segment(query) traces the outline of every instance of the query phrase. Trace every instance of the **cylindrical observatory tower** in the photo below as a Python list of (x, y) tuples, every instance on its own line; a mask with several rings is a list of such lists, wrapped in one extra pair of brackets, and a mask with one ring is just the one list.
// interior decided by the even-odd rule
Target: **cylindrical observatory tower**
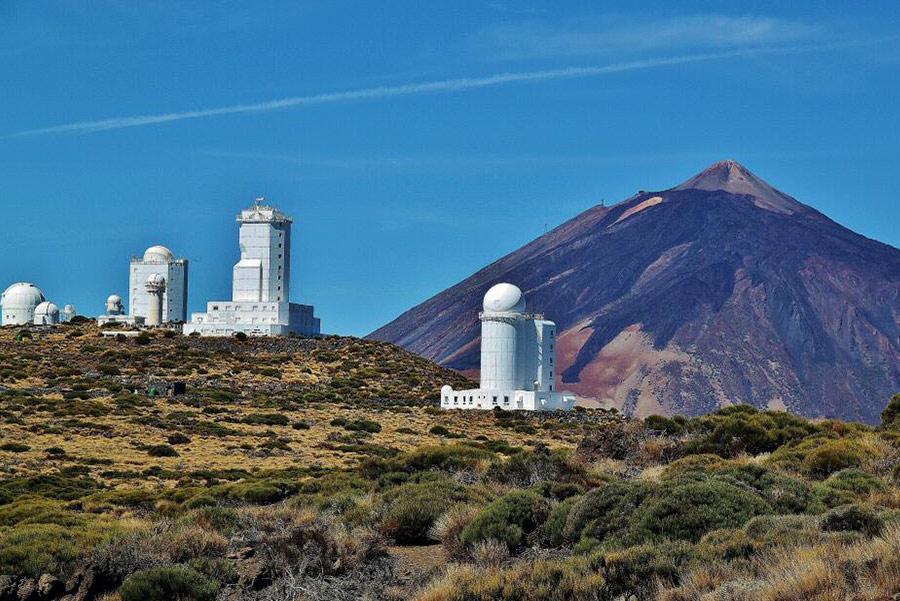
[(479, 315), (482, 325), (481, 348), (481, 389), (490, 390), (514, 390), (520, 388), (517, 370), (517, 350), (519, 325), (523, 318), (525, 305), (521, 290), (517, 286), (506, 283), (500, 283), (489, 289), (483, 300), (483, 312)]
[(166, 282), (164, 277), (157, 273), (149, 275), (145, 286), (150, 298), (147, 318), (146, 323), (149, 326), (159, 326), (162, 322), (162, 312), (163, 298), (166, 286)]

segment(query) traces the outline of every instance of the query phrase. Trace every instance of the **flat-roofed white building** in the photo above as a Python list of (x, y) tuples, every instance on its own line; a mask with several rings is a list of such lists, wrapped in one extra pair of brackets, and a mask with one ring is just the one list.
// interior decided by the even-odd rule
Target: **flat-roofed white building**
[(571, 410), (576, 400), (573, 393), (556, 391), (557, 366), (556, 361), (556, 324), (540, 314), (528, 312), (521, 290), (512, 284), (500, 283), (489, 289), (483, 300), (483, 311), (478, 315), (482, 324), (480, 388), (467, 390), (454, 390), (449, 385), (441, 389), (441, 407), (445, 409), (522, 410)]
[(238, 332), (259, 336), (297, 334), (311, 336), (320, 334), (320, 319), (315, 317), (313, 306), (290, 303), (291, 243), (292, 219), (274, 207), (263, 205), (260, 197), (253, 206), (242, 211), (236, 219), (240, 225), (239, 238), (241, 255), (233, 270), (232, 300), (228, 301), (208, 301), (206, 313), (195, 313), (183, 329), (185, 334), (198, 333), (204, 336), (230, 336)]

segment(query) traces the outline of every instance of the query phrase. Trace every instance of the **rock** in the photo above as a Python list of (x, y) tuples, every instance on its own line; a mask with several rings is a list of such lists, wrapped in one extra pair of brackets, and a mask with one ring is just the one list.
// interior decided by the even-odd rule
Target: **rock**
[(15, 576), (3, 575), (0, 578), (0, 601), (12, 601), (16, 599), (16, 593), (18, 585), (18, 580)]
[(57, 578), (50, 574), (44, 574), (38, 579), (37, 586), (38, 593), (41, 597), (49, 600), (54, 599), (64, 592), (64, 584)]
[(227, 558), (237, 561), (245, 560), (251, 558), (255, 553), (255, 548), (248, 546), (237, 549), (231, 551), (227, 554)]
[(32, 578), (26, 578), (20, 581), (17, 591), (16, 596), (17, 601), (36, 601), (38, 598), (37, 581)]
[(238, 588), (245, 591), (250, 590), (257, 591), (262, 589), (270, 584), (269, 580), (266, 576), (264, 567), (261, 561), (254, 559), (248, 559), (237, 564), (236, 569), (238, 576)]

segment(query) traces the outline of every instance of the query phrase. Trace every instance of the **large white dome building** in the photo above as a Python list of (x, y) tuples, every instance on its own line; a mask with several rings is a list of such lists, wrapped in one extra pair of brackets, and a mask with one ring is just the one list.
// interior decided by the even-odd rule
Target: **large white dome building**
[(575, 399), (574, 394), (556, 391), (557, 366), (556, 361), (556, 324), (540, 315), (528, 312), (523, 292), (515, 284), (499, 283), (490, 288), (485, 294), (479, 318), (482, 324), (481, 346), (480, 389), (455, 391), (449, 385), (441, 389), (441, 407), (445, 409), (568, 410), (574, 407)]
[(35, 316), (35, 309), (46, 300), (43, 292), (32, 283), (19, 282), (8, 287), (0, 297), (0, 308), (2, 308), (2, 325), (23, 325), (32, 323)]

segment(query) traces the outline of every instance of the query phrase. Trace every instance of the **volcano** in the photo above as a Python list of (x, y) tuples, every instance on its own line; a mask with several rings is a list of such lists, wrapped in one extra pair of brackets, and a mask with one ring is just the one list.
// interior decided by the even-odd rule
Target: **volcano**
[(575, 392), (584, 402), (616, 407), (629, 415), (670, 414), (698, 415), (738, 402), (816, 417), (824, 416), (875, 423), (890, 396), (900, 390), (900, 249), (860, 236), (765, 182), (735, 161), (722, 161), (667, 191), (639, 193), (611, 207), (597, 205), (403, 314), (369, 336), (394, 343), (448, 367), (474, 374), (479, 364), (479, 325), (477, 317), (483, 292), (501, 280), (519, 285), (533, 309), (542, 311), (559, 326), (560, 388)]

